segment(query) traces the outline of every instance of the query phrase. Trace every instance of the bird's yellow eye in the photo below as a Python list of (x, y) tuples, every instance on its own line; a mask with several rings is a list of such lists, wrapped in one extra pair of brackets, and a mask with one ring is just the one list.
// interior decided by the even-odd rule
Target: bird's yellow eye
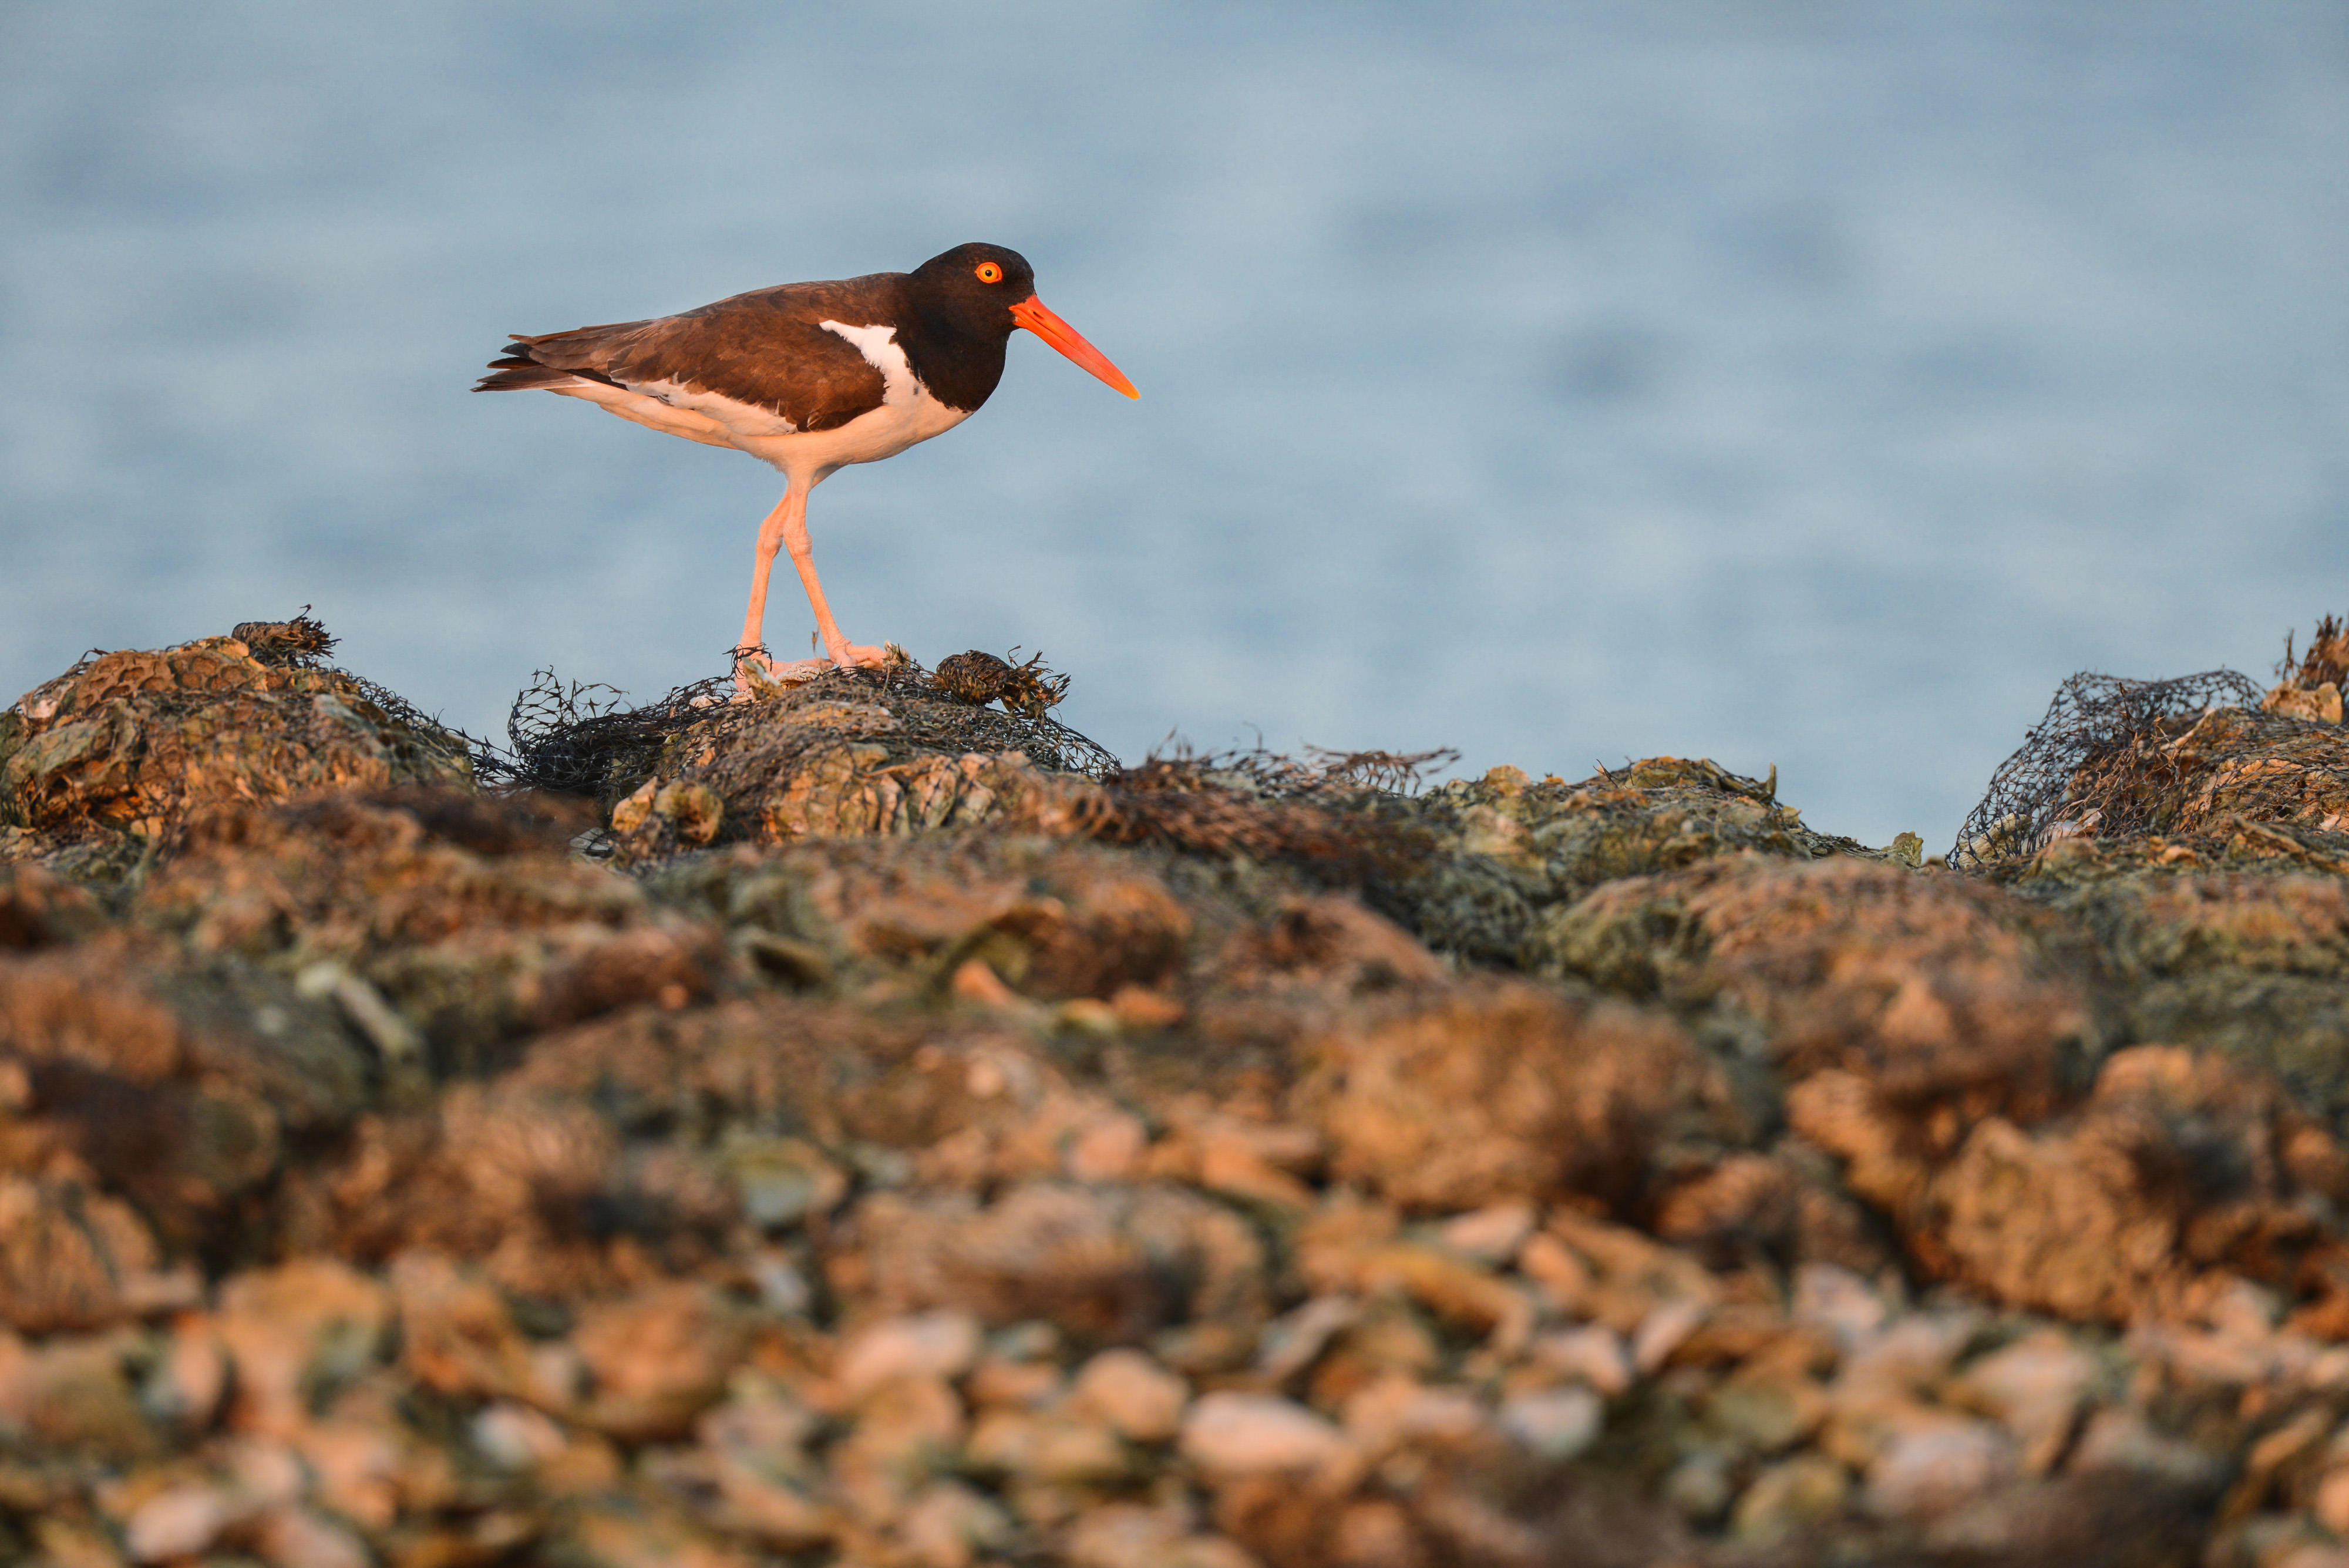
[(977, 276), (981, 282), (991, 285), (1001, 281), (1004, 275), (1001, 266), (991, 261), (980, 264), (975, 270)]

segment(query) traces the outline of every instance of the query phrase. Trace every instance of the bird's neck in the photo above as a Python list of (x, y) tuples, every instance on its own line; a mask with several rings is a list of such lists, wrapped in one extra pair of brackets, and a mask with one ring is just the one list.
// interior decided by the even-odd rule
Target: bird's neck
[(1006, 338), (977, 338), (949, 330), (915, 308), (902, 315), (895, 340), (905, 355), (909, 368), (934, 398), (957, 410), (975, 412), (999, 385), (1006, 364)]

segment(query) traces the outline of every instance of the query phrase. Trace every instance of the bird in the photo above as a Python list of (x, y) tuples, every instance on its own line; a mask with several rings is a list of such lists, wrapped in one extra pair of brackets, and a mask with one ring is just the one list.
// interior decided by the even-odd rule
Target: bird
[[(809, 492), (842, 466), (882, 461), (957, 426), (982, 406), (1001, 380), (1010, 333), (1023, 327), (1131, 400), (1140, 392), (1104, 355), (1040, 301), (1029, 261), (1005, 246), (971, 242), (939, 254), (908, 273), (878, 273), (842, 280), (793, 283), (743, 293), (676, 315), (533, 336), (516, 334), (473, 391), (541, 389), (592, 402), (626, 420), (699, 443), (745, 452), (783, 472), (786, 490), (759, 527), (748, 609), (734, 655), (738, 688), (750, 690), (744, 665), (757, 659), (770, 674), (792, 679), (887, 660), (886, 649), (850, 643), (830, 610), (813, 560), (806, 519)], [(778, 548), (789, 551), (812, 608), (824, 658), (782, 664), (767, 654), (762, 629), (770, 572)]]

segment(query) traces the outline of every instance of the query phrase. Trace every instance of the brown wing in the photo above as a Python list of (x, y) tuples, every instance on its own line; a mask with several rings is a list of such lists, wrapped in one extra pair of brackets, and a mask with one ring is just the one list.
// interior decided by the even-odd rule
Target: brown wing
[(546, 386), (565, 376), (587, 377), (640, 391), (664, 384), (692, 390), (705, 390), (781, 415), (802, 431), (833, 429), (882, 404), (885, 379), (854, 344), (817, 324), (826, 319), (864, 326), (888, 317), (903, 275), (885, 274), (838, 282), (795, 284), (748, 293), (668, 317), (517, 338), (478, 390)]

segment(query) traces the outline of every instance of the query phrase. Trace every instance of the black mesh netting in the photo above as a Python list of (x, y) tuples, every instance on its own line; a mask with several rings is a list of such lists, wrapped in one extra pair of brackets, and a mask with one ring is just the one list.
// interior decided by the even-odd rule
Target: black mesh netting
[(2255, 683), (2236, 670), (2218, 670), (2165, 680), (2135, 680), (2093, 673), (2079, 673), (2067, 680), (2023, 742), (1995, 772), (1985, 795), (1965, 820), (1951, 854), (1951, 864), (1976, 867), (2029, 857), (2063, 832), (2117, 838), (2153, 830), (2162, 805), (2184, 781), (2191, 763), (2178, 754), (2178, 742), (2212, 711), (2228, 707), (2257, 712), (2262, 693)]
[(1378, 808), (1417, 793), (1427, 772), (1457, 760), (1450, 748), (1413, 754), (1377, 751), (1341, 753), (1313, 747), (1300, 759), (1263, 750), (1200, 753), (1175, 743), (1106, 777), (1104, 818), (1093, 826), (1101, 836), (1117, 842), (1155, 845), (1195, 853), (1246, 854), (1257, 858), (1317, 861), (1350, 872), (1389, 867), (1409, 853), (1412, 830)]
[[(770, 686), (740, 699), (730, 677), (712, 677), (635, 706), (614, 688), (564, 681), (544, 670), (514, 701), (505, 748), (475, 743), (474, 775), (489, 785), (592, 796), (609, 813), (650, 779), (710, 794), (710, 823), (681, 835), (642, 812), (612, 816), (634, 859), (761, 832), (765, 815), (812, 783), (836, 805), (895, 777), (905, 788), (936, 776), (936, 759), (1020, 753), (1044, 773), (1081, 776), (1098, 788), (1070, 799), (1065, 832), (1188, 851), (1315, 863), (1348, 874), (1381, 867), (1405, 851), (1406, 832), (1380, 807), (1415, 791), (1425, 769), (1453, 760), (1454, 753), (1313, 752), (1295, 759), (1262, 750), (1198, 753), (1174, 742), (1129, 768), (1105, 748), (1041, 711), (1064, 694), (1068, 682), (1034, 659), (1017, 665), (976, 652), (944, 660), (935, 675), (907, 659), (881, 669), (837, 670), (786, 690)], [(830, 771), (850, 755), (858, 785)], [(990, 690), (1010, 711), (978, 701)]]
[[(709, 743), (753, 742), (777, 763), (848, 733), (905, 753), (1024, 753), (1038, 767), (1103, 780), (1119, 771), (1120, 760), (1104, 747), (1039, 710), (1013, 711), (972, 701), (969, 682), (936, 678), (910, 659), (883, 668), (834, 670), (800, 685), (738, 701), (731, 676), (715, 676), (679, 687), (653, 701), (629, 707), (624, 693), (609, 686), (567, 682), (543, 670), (517, 697), (509, 716), (507, 749), (477, 741), (472, 753), (475, 774), (486, 784), (595, 796), (607, 806), (662, 768), (665, 753), (688, 732)], [(1056, 701), (1067, 683), (1030, 661), (1028, 685)]]
[(399, 693), (373, 680), (331, 663), (327, 657), (341, 640), (310, 615), (312, 606), (307, 605), (285, 622), (248, 622), (236, 624), (229, 635), (246, 643), (256, 661), (271, 668), (322, 671), (349, 685), (357, 693), (418, 737), (419, 743), (433, 753), (452, 759), (466, 757), (481, 743), (467, 733), (423, 710)]

